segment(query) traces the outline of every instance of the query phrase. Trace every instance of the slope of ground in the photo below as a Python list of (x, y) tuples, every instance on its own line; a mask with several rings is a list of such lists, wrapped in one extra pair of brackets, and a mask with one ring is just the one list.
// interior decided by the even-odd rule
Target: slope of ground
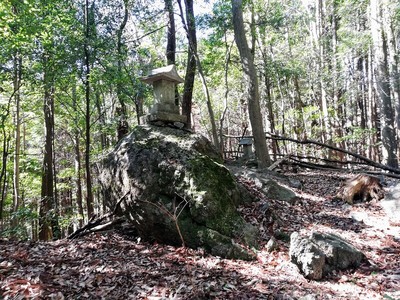
[[(138, 239), (128, 239), (114, 232), (95, 234), (76, 240), (63, 240), (46, 243), (0, 241), (0, 298), (11, 299), (232, 299), (400, 299), (400, 227), (389, 219), (379, 203), (363, 203), (352, 206), (333, 200), (339, 186), (346, 176), (341, 173), (306, 171), (290, 175), (302, 182), (302, 189), (296, 191), (300, 199), (293, 204), (275, 201), (262, 195), (252, 186), (252, 182), (242, 182), (260, 197), (260, 201), (239, 209), (245, 218), (259, 228), (261, 233), (261, 248), (258, 254), (258, 260), (250, 262), (229, 260), (211, 256), (199, 251), (143, 242)], [(288, 258), (288, 237), (292, 231), (308, 232), (312, 230), (335, 233), (350, 241), (367, 256), (369, 262), (358, 269), (333, 274), (325, 280), (317, 282), (304, 279)], [(278, 237), (278, 248), (272, 252), (267, 251), (266, 244), (272, 234)]]

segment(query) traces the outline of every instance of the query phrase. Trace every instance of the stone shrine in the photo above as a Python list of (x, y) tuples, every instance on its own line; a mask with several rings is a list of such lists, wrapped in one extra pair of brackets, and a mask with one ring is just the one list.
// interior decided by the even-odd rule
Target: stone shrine
[(175, 102), (175, 88), (177, 84), (185, 82), (179, 75), (176, 70), (175, 65), (168, 65), (168, 66), (152, 70), (148, 76), (141, 78), (141, 81), (153, 85), (154, 103), (148, 115), (142, 117), (142, 123), (155, 123), (158, 121), (175, 123), (176, 122), (183, 123), (182, 128), (186, 122), (186, 116), (180, 115), (179, 106)]

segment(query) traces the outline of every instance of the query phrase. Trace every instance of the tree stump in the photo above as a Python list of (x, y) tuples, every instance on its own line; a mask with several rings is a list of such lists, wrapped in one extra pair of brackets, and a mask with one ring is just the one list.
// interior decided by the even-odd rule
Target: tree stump
[(372, 176), (365, 174), (359, 174), (354, 177), (346, 181), (344, 185), (337, 194), (337, 198), (341, 199), (345, 201), (350, 204), (352, 204), (355, 202), (364, 202), (374, 200), (378, 201), (384, 197), (384, 190), (381, 181), (378, 177)]

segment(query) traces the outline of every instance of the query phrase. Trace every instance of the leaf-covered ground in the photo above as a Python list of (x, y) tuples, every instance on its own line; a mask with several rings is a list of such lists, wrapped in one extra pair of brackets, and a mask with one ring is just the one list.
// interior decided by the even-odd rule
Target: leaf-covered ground
[[(249, 262), (223, 259), (206, 254), (200, 250), (185, 249), (143, 242), (137, 239), (128, 239), (114, 232), (95, 234), (76, 240), (62, 240), (46, 243), (0, 241), (0, 298), (9, 299), (222, 299), (303, 299), (360, 299), (400, 299), (400, 225), (390, 221), (379, 203), (363, 203), (351, 206), (332, 199), (345, 176), (341, 173), (305, 171), (289, 175), (301, 181), (304, 187), (296, 191), (300, 199), (292, 205), (263, 197), (254, 190), (262, 199), (258, 202), (239, 209), (246, 220), (259, 227), (261, 234), (261, 248), (256, 261)], [(350, 241), (367, 256), (369, 262), (354, 270), (332, 274), (328, 279), (317, 282), (304, 279), (288, 258), (288, 237), (291, 232), (313, 230), (336, 233)], [(278, 248), (272, 252), (267, 251), (266, 243), (273, 233), (278, 237)], [(253, 182), (244, 182), (251, 190)]]

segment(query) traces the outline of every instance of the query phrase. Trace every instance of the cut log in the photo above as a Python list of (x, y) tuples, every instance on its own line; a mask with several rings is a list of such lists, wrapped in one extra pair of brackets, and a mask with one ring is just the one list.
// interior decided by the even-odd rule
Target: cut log
[(364, 202), (373, 200), (377, 201), (384, 198), (384, 190), (381, 181), (378, 177), (372, 176), (365, 174), (358, 174), (353, 178), (346, 181), (344, 185), (337, 194), (337, 198), (341, 199), (352, 205), (355, 202)]

